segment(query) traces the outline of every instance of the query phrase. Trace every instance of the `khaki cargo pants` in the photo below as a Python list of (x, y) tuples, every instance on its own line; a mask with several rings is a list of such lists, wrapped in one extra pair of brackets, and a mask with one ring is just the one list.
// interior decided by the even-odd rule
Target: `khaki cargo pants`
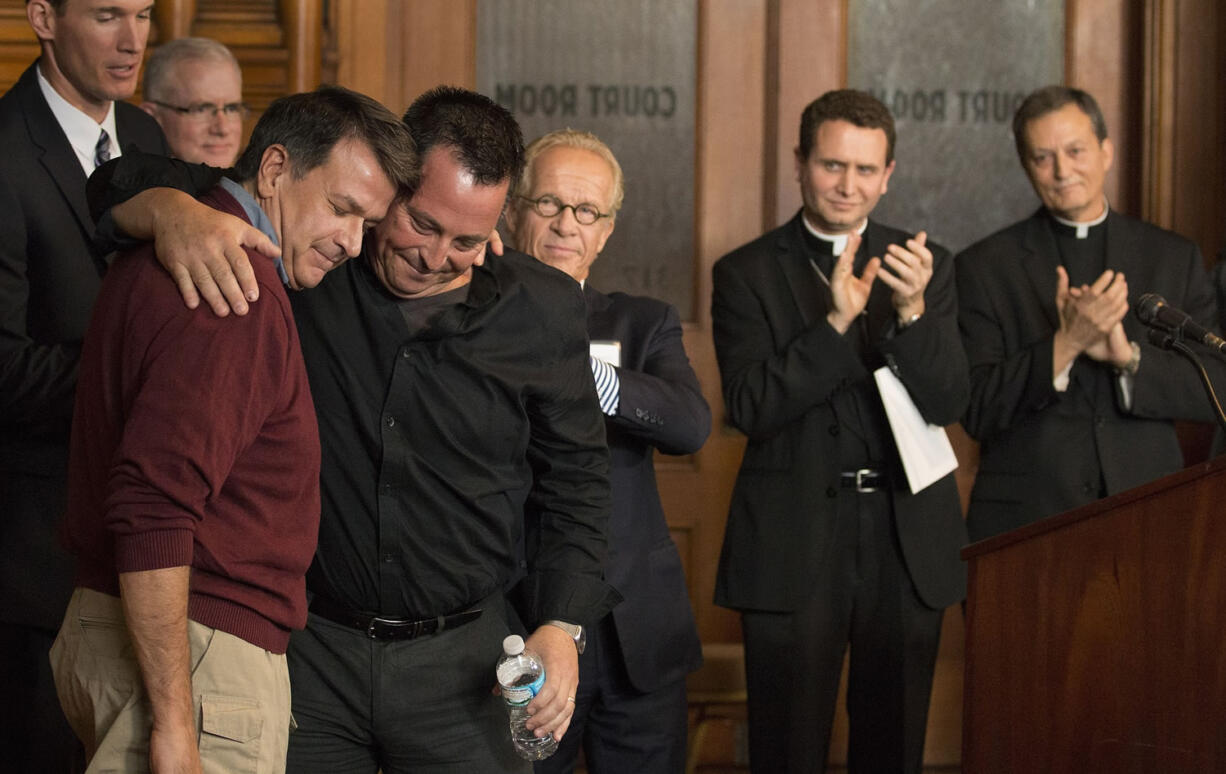
[[(125, 623), (121, 599), (88, 589), (76, 588), (50, 655), (58, 695), (68, 721), (84, 744), (89, 764), (87, 774), (110, 772), (147, 772), (151, 709)], [(200, 753), (205, 774), (280, 774), (285, 771), (285, 759), (291, 722), (289, 682), (285, 656), (273, 654), (232, 635), (189, 620), (192, 678)]]

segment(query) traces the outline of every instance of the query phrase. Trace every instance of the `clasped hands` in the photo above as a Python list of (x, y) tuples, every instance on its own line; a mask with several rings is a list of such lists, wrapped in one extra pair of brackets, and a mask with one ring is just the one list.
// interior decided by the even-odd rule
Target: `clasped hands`
[(925, 309), (924, 292), (933, 274), (933, 255), (926, 246), (927, 234), (921, 231), (902, 245), (892, 244), (888, 246), (884, 258), (874, 257), (868, 261), (858, 278), (853, 272), (854, 258), (862, 238), (859, 234), (850, 234), (844, 250), (837, 260), (829, 279), (833, 307), (826, 317), (829, 324), (843, 335), (867, 304), (874, 282), (878, 279), (893, 290), (892, 301), (898, 320), (905, 324), (923, 314)]
[(1124, 274), (1107, 269), (1092, 284), (1070, 287), (1066, 270), (1058, 265), (1056, 298), (1059, 326), (1053, 341), (1053, 373), (1059, 373), (1079, 355), (1084, 354), (1094, 360), (1123, 368), (1132, 357), (1132, 346), (1124, 330), (1122, 322), (1129, 309), (1127, 284)]

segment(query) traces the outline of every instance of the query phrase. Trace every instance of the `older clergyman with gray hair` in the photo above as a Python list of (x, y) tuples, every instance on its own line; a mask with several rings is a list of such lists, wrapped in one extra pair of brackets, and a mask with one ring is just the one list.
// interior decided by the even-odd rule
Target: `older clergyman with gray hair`
[(173, 40), (157, 48), (146, 63), (141, 107), (158, 121), (175, 156), (186, 161), (225, 168), (233, 165), (240, 149), (244, 118), (249, 114), (242, 95), (242, 74), (238, 61), (225, 45), (208, 38), (190, 37)]
[(1216, 324), (1215, 304), (1198, 248), (1186, 238), (1112, 210), (1103, 187), (1116, 153), (1095, 98), (1080, 89), (1052, 85), (1029, 94), (1015, 114), (1013, 127), (1019, 159), (1042, 205), (1035, 213), (968, 248), (956, 259), (960, 331), (970, 365), (971, 399), (962, 425), (981, 443), (979, 468), (970, 501), (967, 526), (972, 540), (985, 538), (1150, 481), (1184, 467), (1173, 420), (1212, 420), (1194, 369), (1173, 354), (1148, 343), (1143, 325), (1127, 312), (1141, 294), (1155, 291), (1208, 328)]

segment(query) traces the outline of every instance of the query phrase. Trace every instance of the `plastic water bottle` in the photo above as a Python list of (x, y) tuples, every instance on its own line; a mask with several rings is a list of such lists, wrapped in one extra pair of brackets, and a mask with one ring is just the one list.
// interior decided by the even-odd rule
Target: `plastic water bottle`
[(526, 707), (545, 684), (545, 671), (540, 658), (533, 652), (525, 649), (524, 640), (518, 635), (510, 635), (503, 640), (503, 655), (496, 665), (496, 675), (508, 710), (511, 739), (517, 753), (526, 760), (541, 760), (553, 754), (557, 748), (557, 743), (551, 734), (538, 738), (524, 726), (529, 717)]

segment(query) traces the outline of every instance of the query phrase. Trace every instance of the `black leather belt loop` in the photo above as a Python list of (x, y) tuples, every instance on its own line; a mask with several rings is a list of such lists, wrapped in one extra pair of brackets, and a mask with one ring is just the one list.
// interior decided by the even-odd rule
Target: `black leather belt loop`
[(481, 608), (448, 615), (440, 615), (433, 618), (414, 620), (388, 618), (350, 611), (328, 599), (316, 596), (309, 605), (310, 612), (332, 622), (364, 632), (372, 640), (409, 640), (438, 633), (448, 629), (457, 628), (477, 619), (482, 613)]
[(854, 471), (846, 471), (841, 473), (841, 488), (855, 489), (858, 493), (869, 493), (889, 488), (889, 478), (884, 472), (871, 468), (862, 468)]

